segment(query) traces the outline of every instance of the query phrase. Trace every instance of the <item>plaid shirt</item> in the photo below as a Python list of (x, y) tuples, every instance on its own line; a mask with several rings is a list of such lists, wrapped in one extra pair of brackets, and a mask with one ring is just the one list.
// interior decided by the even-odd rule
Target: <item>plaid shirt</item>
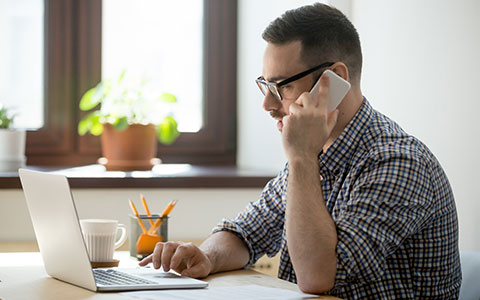
[[(337, 229), (338, 240), (337, 249), (337, 269), (334, 288), (328, 294), (348, 299), (451, 299), (458, 298), (461, 281), (461, 273), (458, 246), (458, 230), (456, 210), (452, 191), (447, 178), (439, 163), (425, 145), (415, 138), (407, 134), (394, 122), (375, 110), (365, 99), (363, 105), (343, 132), (325, 152), (320, 154), (318, 160), (325, 202)], [(282, 251), (278, 277), (296, 283), (295, 271), (292, 265), (288, 251), (285, 228), (286, 197), (288, 174), (288, 163), (284, 170), (266, 185), (259, 200), (251, 203), (232, 220), (223, 219), (212, 232), (224, 230), (234, 233), (244, 240), (250, 253), (249, 267), (265, 254), (271, 257)]]

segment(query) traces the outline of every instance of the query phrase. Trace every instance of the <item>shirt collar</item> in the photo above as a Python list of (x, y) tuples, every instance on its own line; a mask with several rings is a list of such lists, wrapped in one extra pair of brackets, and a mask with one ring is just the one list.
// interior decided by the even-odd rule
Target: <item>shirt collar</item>
[(339, 174), (345, 166), (351, 156), (357, 149), (367, 129), (372, 117), (373, 109), (367, 100), (364, 97), (362, 105), (354, 117), (339, 136), (327, 150), (328, 151), (320, 153), (319, 158), (319, 162), (326, 166), (330, 172), (334, 174), (335, 176)]

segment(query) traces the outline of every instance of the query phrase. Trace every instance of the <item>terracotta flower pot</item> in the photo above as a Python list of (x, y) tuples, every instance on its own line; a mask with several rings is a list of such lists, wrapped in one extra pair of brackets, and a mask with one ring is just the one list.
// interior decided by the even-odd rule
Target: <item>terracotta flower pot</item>
[(150, 170), (156, 164), (160, 162), (159, 158), (155, 158), (157, 151), (157, 140), (155, 128), (152, 124), (147, 125), (133, 124), (126, 129), (121, 131), (116, 130), (111, 124), (104, 124), (104, 130), (101, 136), (102, 152), (104, 157), (98, 161), (105, 165), (108, 170), (126, 171), (143, 170)]

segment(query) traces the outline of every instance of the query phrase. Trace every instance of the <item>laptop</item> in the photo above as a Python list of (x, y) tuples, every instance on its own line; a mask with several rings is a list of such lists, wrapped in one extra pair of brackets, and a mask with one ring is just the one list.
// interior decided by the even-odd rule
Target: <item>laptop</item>
[(114, 268), (92, 269), (88, 254), (81, 230), (75, 205), (67, 178), (61, 175), (23, 169), (19, 169), (19, 175), (32, 221), (39, 248), (42, 256), (47, 274), (56, 279), (93, 291), (115, 291), (160, 289), (205, 288), (209, 283), (199, 280), (180, 276), (171, 272), (163, 272), (149, 268)]

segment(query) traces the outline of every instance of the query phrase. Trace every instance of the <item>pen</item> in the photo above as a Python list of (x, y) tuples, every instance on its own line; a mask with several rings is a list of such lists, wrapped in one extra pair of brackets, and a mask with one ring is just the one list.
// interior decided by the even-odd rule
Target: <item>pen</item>
[(129, 203), (132, 210), (137, 218), (137, 221), (141, 228), (144, 234), (145, 233), (146, 235), (147, 231), (147, 230), (144, 225), (142, 221), (140, 220), (139, 215), (132, 201), (129, 198)]
[[(143, 195), (142, 193), (141, 196), (141, 200), (145, 209), (146, 213), (148, 217), (151, 217), (151, 213), (150, 212), (144, 196)], [(149, 222), (152, 227), (154, 224), (152, 219), (149, 219)]]
[(148, 231), (149, 234), (156, 234), (156, 232), (163, 222), (163, 217), (167, 217), (177, 203), (177, 200), (172, 200), (165, 208), (161, 215), (162, 218), (156, 220), (156, 221), (154, 224)]

